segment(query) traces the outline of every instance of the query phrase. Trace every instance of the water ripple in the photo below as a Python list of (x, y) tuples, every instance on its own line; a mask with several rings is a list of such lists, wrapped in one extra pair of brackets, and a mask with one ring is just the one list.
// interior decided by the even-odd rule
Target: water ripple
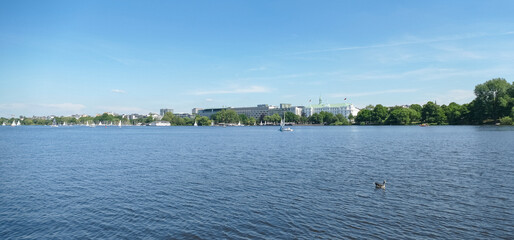
[[(514, 131), (483, 127), (356, 127), (297, 127), (292, 134), (284, 134), (270, 127), (221, 128), (185, 127), (161, 128), (54, 128), (36, 127), (0, 128), (0, 234), (3, 239), (80, 238), (112, 239), (129, 238), (178, 239), (310, 239), (317, 238), (340, 239), (392, 239), (456, 238), (460, 239), (493, 238), (513, 239), (513, 225), (514, 189), (507, 184), (514, 182), (514, 163), (511, 158), (514, 154)], [(387, 180), (387, 190), (374, 189), (374, 181)]]

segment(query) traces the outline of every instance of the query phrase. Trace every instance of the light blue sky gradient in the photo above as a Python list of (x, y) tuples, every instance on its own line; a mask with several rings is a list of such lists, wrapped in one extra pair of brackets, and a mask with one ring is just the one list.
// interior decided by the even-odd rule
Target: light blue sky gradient
[(474, 86), (496, 77), (502, 77), (512, 82), (514, 77), (514, 1), (239, 1), (3, 1), (0, 6), (0, 116), (94, 114), (108, 111), (119, 113), (139, 113), (158, 112), (160, 108), (173, 108), (177, 112), (190, 112), (192, 107), (251, 106), (264, 103), (271, 104), (288, 103), (306, 106), (311, 98), (315, 103), (320, 95), (329, 103), (349, 102), (359, 107), (379, 103), (389, 106), (435, 101), (439, 104), (466, 103), (472, 100)]

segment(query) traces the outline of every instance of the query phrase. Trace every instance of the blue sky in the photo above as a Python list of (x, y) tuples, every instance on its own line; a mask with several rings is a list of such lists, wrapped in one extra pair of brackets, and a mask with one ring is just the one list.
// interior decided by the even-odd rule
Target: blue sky
[(0, 3), (0, 116), (65, 115), (80, 113), (93, 114), (105, 112), (130, 113), (158, 112), (160, 108), (173, 108), (177, 112), (190, 112), (192, 107), (251, 106), (264, 103), (269, 104), (290, 103), (294, 105), (307, 105), (310, 98), (315, 103), (320, 95), (328, 103), (348, 102), (360, 107), (378, 103), (390, 106), (435, 101), (439, 104), (466, 103), (472, 100), (474, 86), (496, 77), (503, 77), (512, 83), (514, 75), (514, 1), (240, 1), (121, 1), (4, 1)]

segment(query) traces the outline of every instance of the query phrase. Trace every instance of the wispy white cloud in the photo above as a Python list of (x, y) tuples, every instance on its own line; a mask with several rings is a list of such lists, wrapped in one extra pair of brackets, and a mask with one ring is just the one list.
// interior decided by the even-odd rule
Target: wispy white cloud
[(111, 91), (111, 92), (118, 93), (122, 93), (122, 94), (126, 93), (126, 91), (118, 89), (114, 89), (112, 90)]
[(227, 89), (221, 90), (199, 91), (194, 92), (191, 94), (196, 95), (207, 95), (228, 94), (233, 94), (254, 93), (264, 93), (271, 92), (271, 89), (263, 86), (248, 86), (250, 87), (234, 88)]
[(400, 80), (419, 81), (442, 80), (450, 80), (456, 77), (461, 77), (480, 78), (494, 77), (499, 73), (511, 73), (514, 71), (507, 67), (499, 66), (497, 67), (472, 70), (467, 69), (447, 68), (423, 68), (410, 70), (408, 71), (392, 73), (386, 73), (376, 72), (361, 74), (356, 74), (340, 75), (341, 82), (369, 80)]
[(366, 49), (381, 48), (401, 46), (410, 45), (443, 42), (470, 39), (487, 37), (498, 36), (510, 35), (514, 34), (513, 30), (508, 32), (496, 33), (479, 33), (461, 34), (446, 36), (442, 36), (430, 38), (408, 37), (408, 39), (406, 40), (397, 41), (385, 43), (375, 44), (359, 46), (353, 46), (334, 48), (327, 49), (309, 50), (292, 53), (287, 55), (299, 55), (321, 53), (334, 52), (355, 50)]
[(208, 102), (212, 102), (215, 101), (211, 98), (206, 98), (205, 101)]
[(472, 51), (452, 46), (436, 46), (435, 48), (442, 51), (447, 54), (445, 54), (437, 57), (439, 61), (454, 61), (456, 58), (463, 59), (475, 60), (484, 58), (484, 56), (477, 52)]
[(259, 66), (261, 67), (257, 67), (248, 69), (248, 71), (263, 71), (268, 69), (268, 68), (264, 66)]
[(337, 98), (356, 97), (368, 96), (379, 95), (387, 94), (404, 93), (409, 93), (416, 92), (420, 89), (388, 89), (390, 90), (376, 91), (363, 92), (351, 93), (337, 93), (329, 94), (328, 96), (333, 98)]

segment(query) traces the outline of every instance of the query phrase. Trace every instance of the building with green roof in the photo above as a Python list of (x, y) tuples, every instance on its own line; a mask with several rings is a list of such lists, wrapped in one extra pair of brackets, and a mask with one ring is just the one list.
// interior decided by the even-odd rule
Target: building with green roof
[(349, 118), (350, 114), (354, 116), (355, 118), (360, 110), (353, 105), (354, 104), (348, 103), (323, 104), (321, 97), (319, 100), (319, 104), (311, 105), (307, 106), (304, 108), (305, 116), (308, 116), (307, 117), (311, 116), (315, 113), (319, 113), (323, 111), (332, 113), (335, 115), (337, 114), (341, 114), (347, 118)]

